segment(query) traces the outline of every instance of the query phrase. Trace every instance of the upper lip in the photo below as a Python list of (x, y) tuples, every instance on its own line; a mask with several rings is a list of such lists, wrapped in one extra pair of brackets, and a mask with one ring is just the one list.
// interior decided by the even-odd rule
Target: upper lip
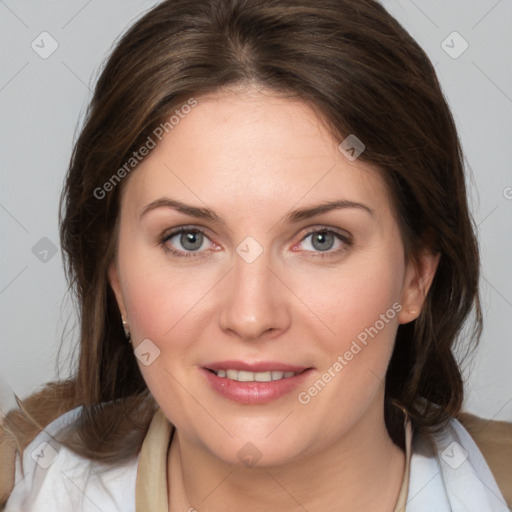
[(226, 370), (230, 369), (253, 372), (280, 371), (291, 371), (297, 373), (299, 373), (309, 368), (305, 366), (294, 365), (280, 362), (267, 361), (249, 362), (234, 360), (227, 360), (225, 361), (213, 362), (204, 365), (204, 368), (217, 371), (220, 370)]

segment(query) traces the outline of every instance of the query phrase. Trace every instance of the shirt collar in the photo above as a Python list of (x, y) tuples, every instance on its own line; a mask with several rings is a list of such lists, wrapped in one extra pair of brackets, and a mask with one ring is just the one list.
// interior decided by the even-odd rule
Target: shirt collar
[(136, 512), (145, 512), (149, 510), (153, 512), (168, 512), (167, 473), (167, 456), (174, 428), (160, 408), (158, 408), (151, 422), (141, 448), (138, 465), (136, 485)]

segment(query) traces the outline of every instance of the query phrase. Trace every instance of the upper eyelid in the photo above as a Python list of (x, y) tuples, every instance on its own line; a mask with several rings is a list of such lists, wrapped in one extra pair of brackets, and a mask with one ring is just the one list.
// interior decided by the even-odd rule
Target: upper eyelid
[(177, 227), (168, 229), (163, 232), (162, 237), (164, 239), (166, 239), (181, 233), (185, 232), (189, 232), (196, 231), (201, 233), (208, 237), (208, 229), (204, 227), (200, 226), (193, 225), (189, 226), (187, 225)]
[(318, 225), (320, 226), (309, 228), (307, 228), (307, 230), (304, 236), (308, 236), (308, 235), (313, 233), (326, 231), (327, 232), (331, 232), (340, 236), (347, 238), (352, 238), (352, 235), (347, 231), (340, 228)]

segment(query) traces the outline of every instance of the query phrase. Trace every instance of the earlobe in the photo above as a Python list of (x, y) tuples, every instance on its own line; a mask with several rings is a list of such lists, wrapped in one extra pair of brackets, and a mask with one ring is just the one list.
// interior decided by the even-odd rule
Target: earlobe
[(433, 252), (429, 250), (423, 252), (407, 264), (403, 287), (401, 300), (402, 308), (398, 317), (400, 325), (413, 321), (420, 315), (424, 302), (432, 283), (437, 270), (441, 255), (439, 252)]
[(124, 303), (120, 282), (118, 269), (114, 260), (109, 266), (108, 271), (108, 277), (109, 283), (115, 295), (119, 310), (120, 310), (122, 317), (126, 318), (126, 309)]
[(124, 332), (127, 340), (131, 343), (131, 337), (129, 325), (126, 316), (126, 310), (124, 302), (123, 297), (119, 276), (119, 272), (115, 261), (109, 265), (108, 270), (108, 277), (109, 283), (115, 295), (119, 310), (121, 314), (121, 320)]

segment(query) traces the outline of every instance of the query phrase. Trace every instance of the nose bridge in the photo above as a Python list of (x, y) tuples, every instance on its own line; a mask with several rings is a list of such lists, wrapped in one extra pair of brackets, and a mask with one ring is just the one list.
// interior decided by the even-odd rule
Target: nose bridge
[(233, 269), (230, 273), (225, 300), (223, 301), (220, 319), (222, 328), (236, 333), (243, 339), (256, 339), (266, 331), (283, 329), (287, 324), (288, 316), (284, 293), (271, 270), (272, 266), (270, 252), (265, 250), (258, 242), (248, 236), (237, 248), (233, 261)]

